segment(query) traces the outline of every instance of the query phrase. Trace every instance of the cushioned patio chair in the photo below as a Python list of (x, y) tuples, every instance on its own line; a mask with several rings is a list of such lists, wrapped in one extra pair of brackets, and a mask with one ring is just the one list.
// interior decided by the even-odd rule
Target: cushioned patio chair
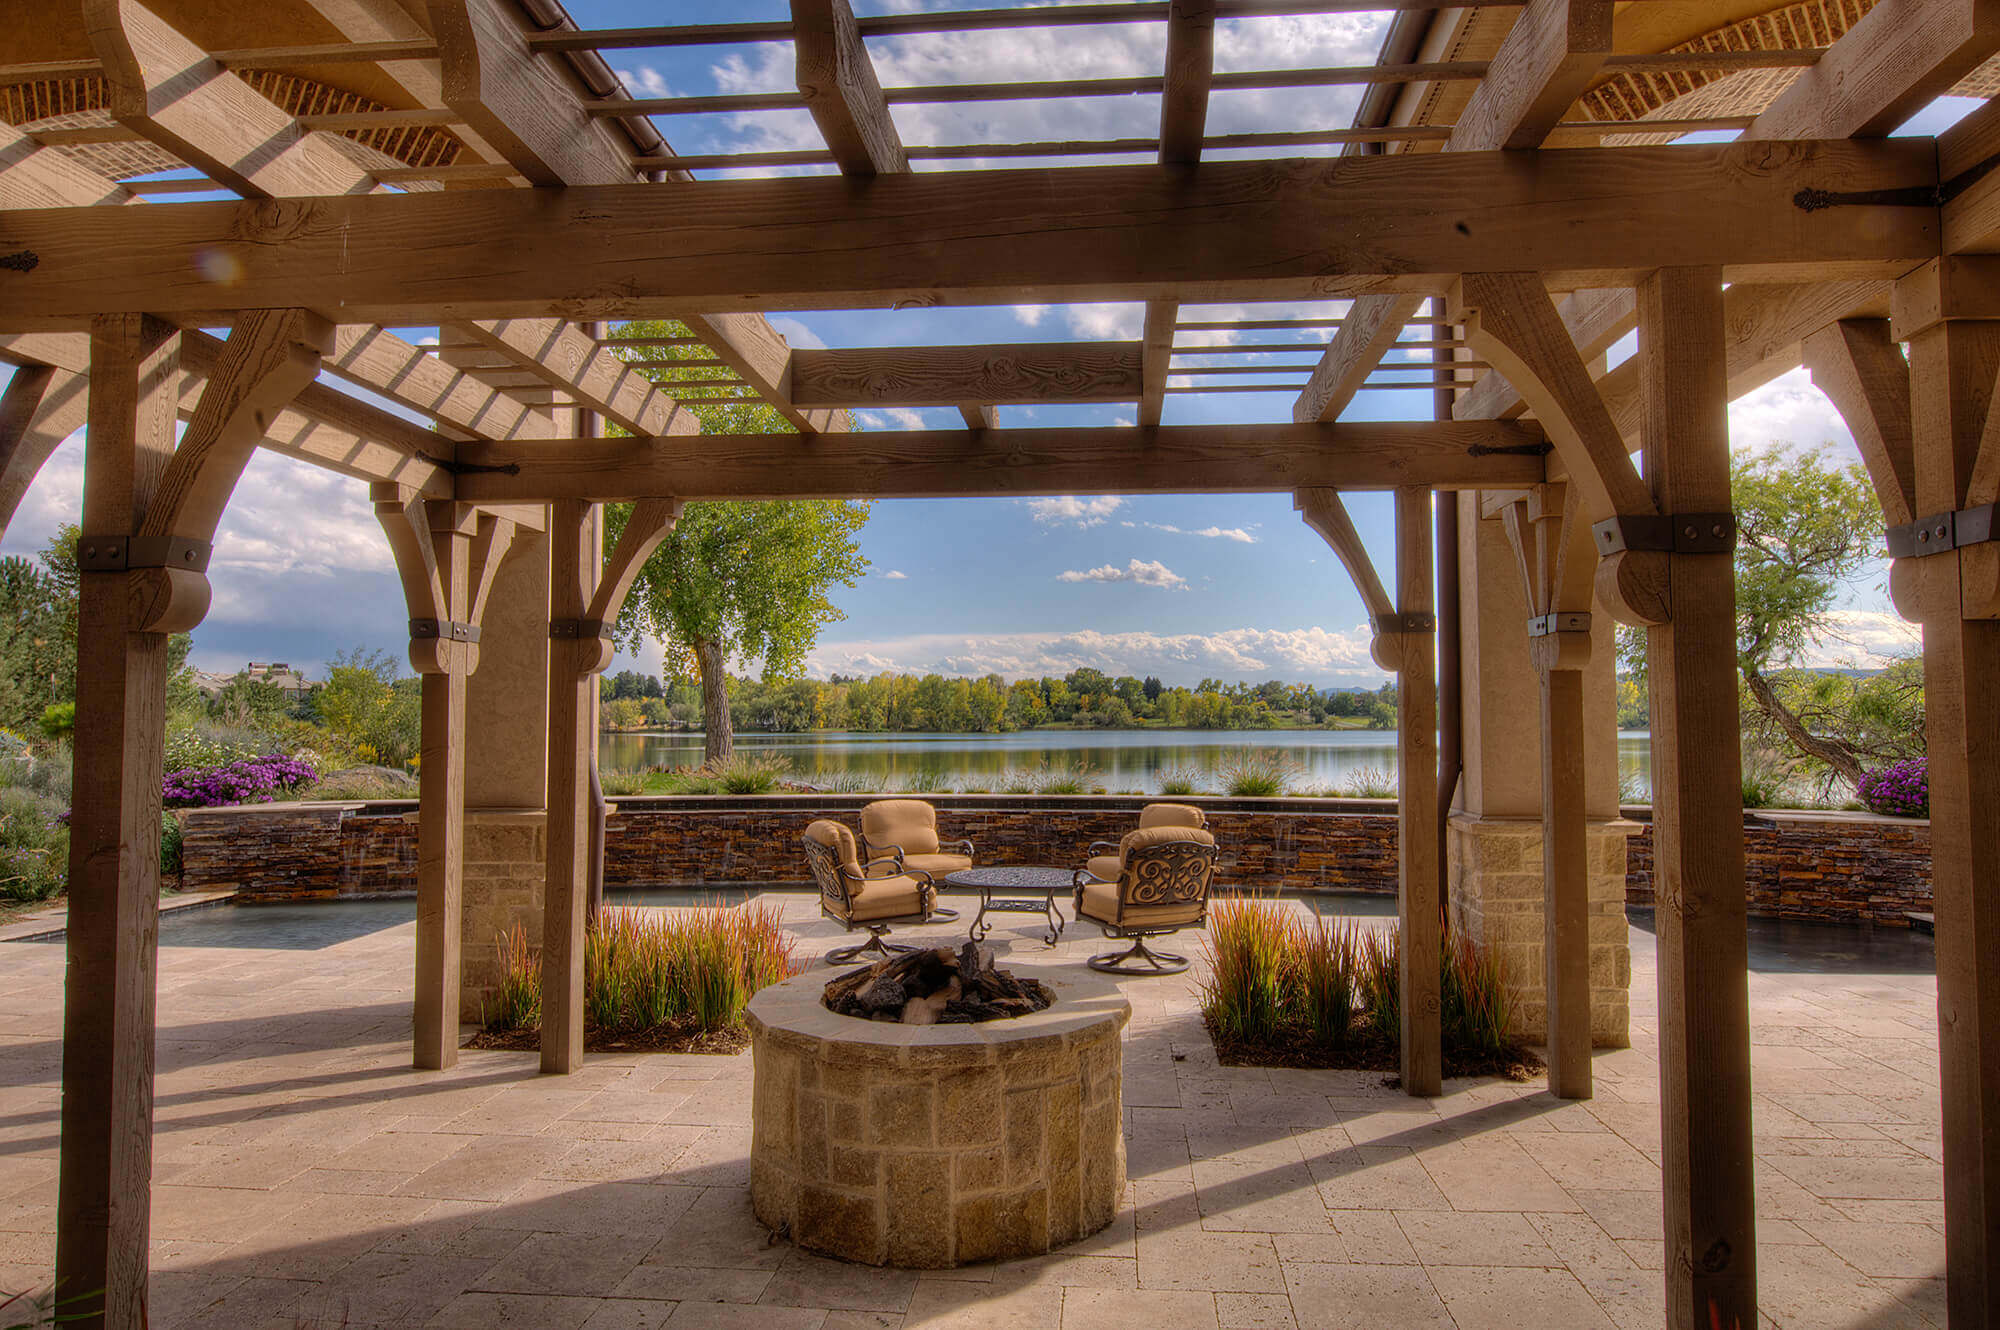
[(1076, 916), (1098, 924), (1109, 937), (1133, 942), (1126, 951), (1096, 955), (1088, 960), (1089, 967), (1106, 973), (1141, 976), (1178, 973), (1189, 968), (1187, 956), (1146, 948), (1145, 939), (1205, 925), (1206, 906), (1217, 853), (1214, 836), (1204, 829), (1169, 824), (1143, 828), (1127, 834), (1119, 843), (1116, 856), (1095, 856), (1074, 874)]
[(902, 872), (894, 859), (885, 857), (862, 864), (853, 834), (841, 823), (820, 819), (807, 826), (803, 839), (805, 854), (819, 889), (822, 912), (850, 931), (865, 930), (869, 935), (868, 942), (829, 951), (826, 958), (834, 966), (876, 960), (914, 948), (883, 941), (893, 925), (920, 925), (934, 919), (936, 894), (930, 874), (921, 870)]
[[(1201, 809), (1192, 805), (1173, 803), (1152, 803), (1141, 809), (1138, 824), (1140, 830), (1170, 825), (1205, 830), (1205, 816)], [(1119, 843), (1107, 841), (1095, 841), (1089, 845), (1087, 868), (1101, 880), (1115, 880), (1117, 875)]]
[[(863, 807), (860, 814), (862, 853), (869, 858), (893, 857), (902, 871), (924, 871), (939, 881), (949, 874), (973, 866), (974, 847), (970, 840), (940, 842), (935, 808), (927, 801), (914, 799), (890, 799), (871, 802)], [(932, 916), (939, 921), (956, 920), (957, 910), (938, 906)]]

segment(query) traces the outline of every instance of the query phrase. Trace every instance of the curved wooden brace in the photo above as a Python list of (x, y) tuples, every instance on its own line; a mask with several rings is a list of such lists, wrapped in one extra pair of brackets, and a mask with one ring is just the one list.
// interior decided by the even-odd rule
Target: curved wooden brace
[[(1294, 491), (1294, 506), (1308, 526), (1322, 536), (1347, 570), (1373, 622), (1396, 616), (1397, 610), (1358, 535), (1351, 518), (1335, 489), (1312, 488)], [(1381, 668), (1391, 672), (1401, 672), (1404, 634), (1377, 629), (1374, 634), (1370, 653)]]
[(685, 506), (678, 498), (639, 500), (607, 561), (589, 603), (586, 619), (608, 625), (616, 620), (636, 578), (646, 562), (672, 532)]
[[(1589, 614), (1593, 605), (1595, 557), (1584, 557), (1578, 536), (1581, 500), (1573, 486), (1555, 483), (1535, 487), (1504, 506), (1500, 514), (1517, 560), (1531, 616), (1559, 614)], [(1588, 632), (1558, 632), (1530, 638), (1531, 657), (1542, 669), (1582, 669), (1590, 660), (1592, 645)]]
[(376, 514), (389, 544), (402, 588), (410, 619), (451, 619), (450, 603), (431, 533), (429, 501), (411, 487), (384, 483), (370, 487)]
[(1915, 469), (1909, 367), (1886, 319), (1839, 320), (1804, 339), (1801, 356), (1815, 386), (1825, 394), (1843, 417), (1865, 462), (1889, 525), (1902, 525), (1914, 520)]
[(59, 443), (87, 423), (88, 375), (50, 366), (26, 366), (16, 369), (4, 396), (0, 398), (0, 535), (4, 533), (39, 470)]
[(1539, 276), (1531, 273), (1468, 273), (1461, 280), (1457, 300), (1468, 344), (1512, 385), (1540, 421), (1582, 494), (1587, 517), (1593, 523), (1618, 514), (1657, 514), (1653, 497), (1639, 476), (1590, 373)]
[(469, 580), (470, 586), (466, 621), (474, 625), (481, 624), (500, 567), (523, 528), (507, 516), (481, 512), (478, 518), (478, 528), (470, 551)]

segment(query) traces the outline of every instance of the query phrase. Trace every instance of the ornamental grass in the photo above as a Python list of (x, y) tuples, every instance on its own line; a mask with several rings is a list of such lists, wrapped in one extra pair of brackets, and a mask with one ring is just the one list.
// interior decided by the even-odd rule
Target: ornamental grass
[(671, 1025), (709, 1033), (739, 1026), (745, 1004), (755, 992), (792, 974), (794, 941), (783, 930), (779, 907), (767, 904), (748, 904), (732, 907), (715, 906), (665, 913), (625, 908), (605, 909), (585, 935), (585, 1020), (592, 1029), (607, 1033), (634, 1033)]

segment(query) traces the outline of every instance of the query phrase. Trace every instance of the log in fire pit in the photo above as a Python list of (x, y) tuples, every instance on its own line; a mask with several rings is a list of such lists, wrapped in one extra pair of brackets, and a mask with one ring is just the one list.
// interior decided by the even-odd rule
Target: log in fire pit
[(802, 1248), (865, 1264), (932, 1269), (1043, 1253), (1095, 1232), (1113, 1219), (1125, 1186), (1120, 1037), (1131, 1008), (1113, 984), (1075, 965), (1011, 974), (994, 967), (990, 950), (975, 948), (918, 951), (828, 984), (823, 973), (802, 975), (759, 991), (747, 1007), (755, 1057), (751, 1196), (758, 1219)]
[(914, 950), (827, 983), (824, 1002), (829, 1009), (845, 1015), (909, 1025), (956, 1024), (1019, 1017), (1047, 1008), (1055, 1000), (1050, 988), (1036, 979), (1023, 980), (996, 966), (994, 950), (968, 940), (957, 952), (949, 948)]

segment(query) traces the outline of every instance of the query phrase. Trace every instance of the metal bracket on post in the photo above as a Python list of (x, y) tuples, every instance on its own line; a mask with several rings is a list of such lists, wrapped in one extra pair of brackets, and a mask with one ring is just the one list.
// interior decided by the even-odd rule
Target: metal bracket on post
[(1889, 528), (1886, 533), (1888, 552), (1892, 558), (1911, 558), (1947, 553), (1957, 549), (1994, 541), (1996, 537), (1996, 514), (2000, 514), (2000, 504), (1986, 504), (1971, 508), (1935, 515), (1918, 521)]
[(587, 619), (564, 619), (551, 621), (549, 636), (555, 640), (581, 640), (589, 638), (610, 638), (612, 626), (604, 621)]
[(212, 552), (210, 542), (175, 536), (102, 536), (82, 535), (76, 541), (79, 572), (114, 572), (154, 568), (180, 568), (205, 574)]
[(1553, 613), (1530, 617), (1527, 621), (1527, 632), (1531, 638), (1570, 633), (1587, 635), (1591, 630), (1591, 615), (1587, 613)]
[(481, 633), (479, 626), (450, 620), (428, 619), (411, 619), (408, 624), (410, 640), (440, 640), (464, 643), (478, 643)]
[(1599, 556), (1606, 556), (1628, 550), (1692, 554), (1731, 553), (1736, 543), (1737, 528), (1734, 512), (1661, 515), (1634, 514), (1616, 516), (1595, 524), (1592, 531)]
[(1436, 615), (1429, 612), (1413, 612), (1407, 613), (1377, 614), (1373, 619), (1373, 629), (1376, 634), (1415, 633), (1434, 633), (1437, 629)]

